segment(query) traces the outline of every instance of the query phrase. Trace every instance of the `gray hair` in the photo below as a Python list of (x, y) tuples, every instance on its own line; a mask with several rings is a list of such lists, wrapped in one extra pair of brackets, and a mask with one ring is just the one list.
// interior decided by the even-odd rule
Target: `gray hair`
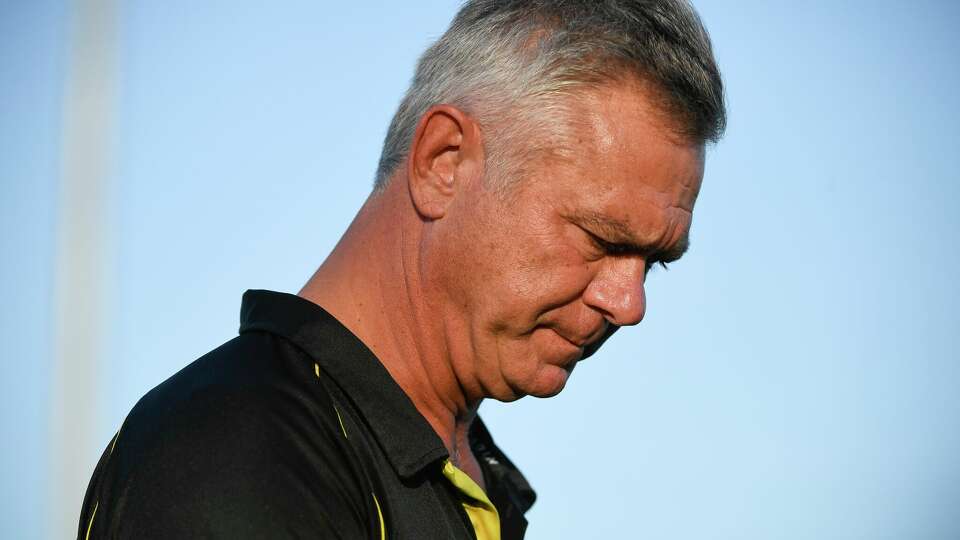
[(515, 142), (524, 141), (523, 147), (545, 143), (542, 137), (530, 136), (545, 123), (556, 123), (565, 106), (556, 98), (580, 89), (633, 77), (653, 85), (659, 107), (671, 120), (676, 133), (695, 143), (716, 142), (724, 131), (726, 118), (721, 77), (712, 53), (710, 39), (695, 11), (686, 0), (470, 0), (460, 9), (447, 32), (421, 56), (412, 82), (388, 128), (376, 176), (374, 190), (383, 189), (400, 164), (404, 162), (421, 116), (435, 104), (451, 104), (474, 116), (483, 131), (488, 160), (502, 161)]

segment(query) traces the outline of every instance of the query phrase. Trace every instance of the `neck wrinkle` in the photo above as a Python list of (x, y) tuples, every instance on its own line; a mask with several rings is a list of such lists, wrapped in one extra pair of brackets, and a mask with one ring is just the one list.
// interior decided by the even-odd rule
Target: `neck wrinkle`
[(396, 201), (400, 194), (389, 189), (385, 192), (371, 196), (331, 254), (299, 294), (322, 306), (340, 320), (369, 347), (438, 435), (452, 456), (458, 447), (461, 455), (468, 454), (467, 435), (479, 404), (468, 403), (464, 390), (454, 371), (443, 328), (443, 315), (427, 303), (421, 253), (424, 224), (418, 215), (403, 207), (408, 201)]
[[(421, 234), (412, 234), (415, 238), (411, 242), (406, 223), (396, 229), (399, 239), (399, 276), (379, 282), (381, 311), (384, 315), (385, 331), (389, 331), (397, 354), (384, 363), (396, 361), (399, 365), (395, 378), (443, 441), (452, 457), (460, 448), (470, 448), (459, 443), (464, 439), (476, 412), (476, 406), (470, 407), (452, 366), (443, 331), (443, 318), (427, 303), (426, 286), (421, 256), (423, 223), (418, 220), (413, 226), (421, 227)], [(396, 298), (403, 298), (407, 315), (402, 325), (387, 323), (387, 307), (396, 307)], [(390, 295), (390, 283), (399, 283), (402, 289)], [(414, 354), (403, 354), (409, 350)]]

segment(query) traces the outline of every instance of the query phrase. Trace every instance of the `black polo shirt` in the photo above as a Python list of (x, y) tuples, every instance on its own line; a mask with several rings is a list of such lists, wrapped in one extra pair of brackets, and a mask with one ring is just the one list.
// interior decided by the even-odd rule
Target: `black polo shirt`
[(496, 521), (503, 539), (522, 538), (527, 524), (523, 515), (536, 497), (524, 478), (493, 442), (479, 417), (473, 424), (469, 440), (483, 472), (486, 494), (452, 464), (441, 440), (369, 349), (324, 309), (295, 295), (265, 291), (248, 291), (243, 298), (239, 336), (200, 358), (149, 392), (136, 404), (99, 461), (87, 491), (79, 525), (78, 538), (245, 538), (442, 539), (497, 538)]

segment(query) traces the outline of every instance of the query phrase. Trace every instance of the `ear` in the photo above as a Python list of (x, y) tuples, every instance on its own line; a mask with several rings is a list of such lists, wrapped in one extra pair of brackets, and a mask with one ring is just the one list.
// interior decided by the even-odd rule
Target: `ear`
[(407, 167), (407, 174), (410, 194), (414, 205), (420, 215), (427, 219), (438, 219), (443, 217), (455, 195), (472, 182), (481, 180), (483, 170), (484, 154), (479, 126), (470, 116), (452, 105), (436, 105), (428, 110), (421, 118), (412, 142)]

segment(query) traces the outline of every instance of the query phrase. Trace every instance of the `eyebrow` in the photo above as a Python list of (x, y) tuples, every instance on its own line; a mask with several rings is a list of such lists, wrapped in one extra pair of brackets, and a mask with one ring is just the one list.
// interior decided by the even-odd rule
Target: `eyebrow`
[(594, 213), (579, 213), (572, 216), (579, 225), (588, 225), (587, 232), (595, 236), (594, 230), (605, 237), (597, 239), (622, 254), (636, 254), (656, 259), (652, 262), (670, 263), (680, 259), (689, 249), (689, 234), (684, 234), (678, 242), (666, 250), (659, 250), (636, 239), (627, 223), (623, 221)]

